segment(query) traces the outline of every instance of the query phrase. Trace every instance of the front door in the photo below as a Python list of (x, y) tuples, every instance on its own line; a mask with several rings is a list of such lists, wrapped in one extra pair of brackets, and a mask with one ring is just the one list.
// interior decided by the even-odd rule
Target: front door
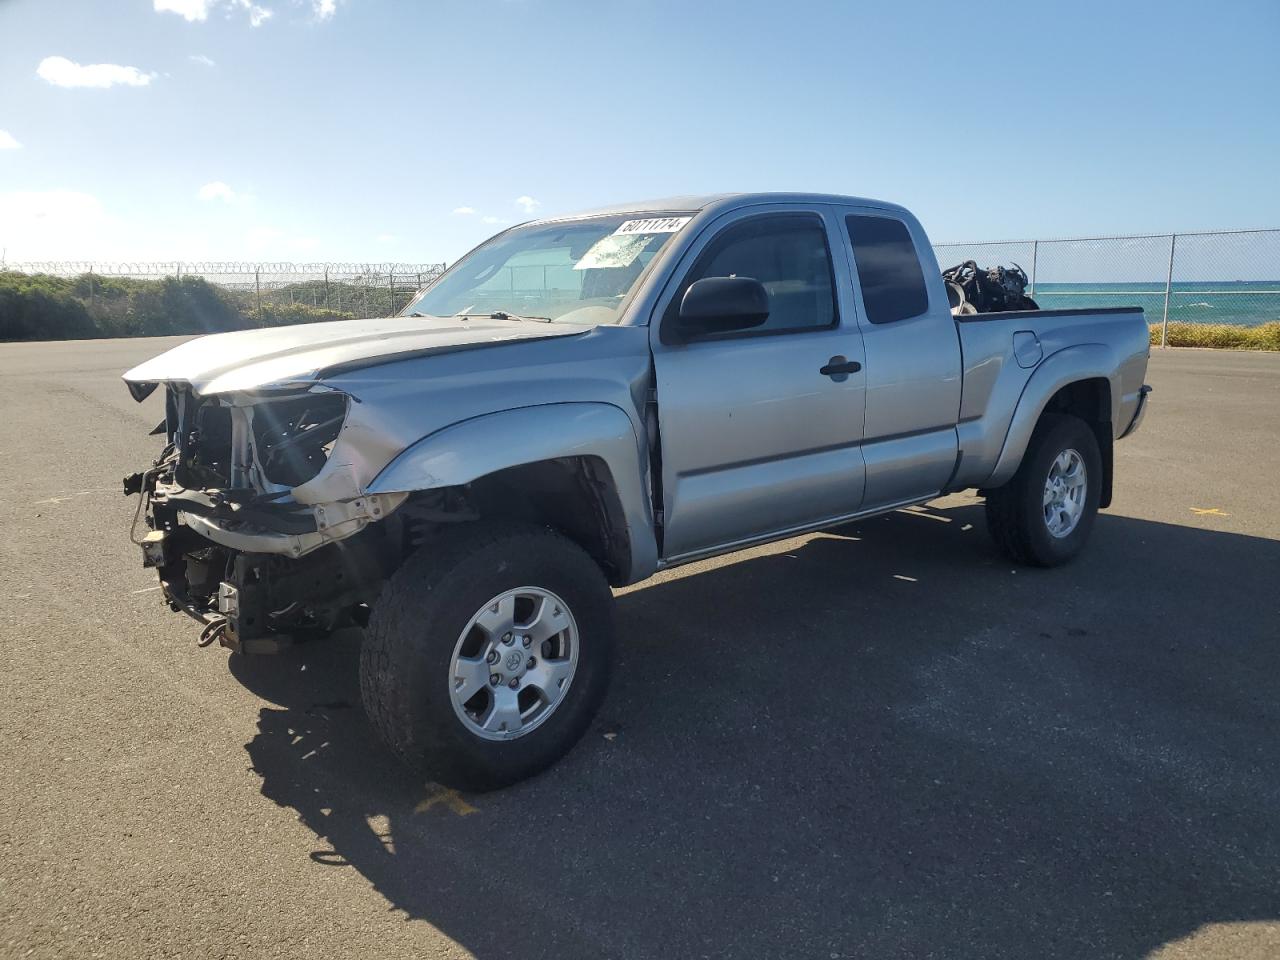
[[(663, 556), (673, 561), (856, 512), (862, 502), (865, 472), (861, 449), (865, 395), (862, 370), (848, 371), (864, 362), (862, 341), (854, 314), (847, 257), (831, 255), (839, 250), (838, 221), (821, 207), (772, 206), (732, 212), (709, 226), (685, 255), (656, 311), (652, 333), (663, 463)], [(686, 288), (699, 278), (747, 276), (761, 281), (769, 294), (769, 317), (762, 326), (744, 331), (708, 335), (690, 342), (672, 342), (671, 326)]]

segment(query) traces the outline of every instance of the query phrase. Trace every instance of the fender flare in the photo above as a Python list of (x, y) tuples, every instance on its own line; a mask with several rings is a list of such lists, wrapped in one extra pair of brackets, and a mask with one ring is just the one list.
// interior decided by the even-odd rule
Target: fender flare
[(629, 583), (647, 577), (657, 568), (658, 553), (647, 483), (648, 455), (629, 416), (619, 407), (605, 402), (564, 402), (509, 409), (461, 421), (421, 438), (401, 452), (365, 487), (368, 494), (404, 493), (462, 485), (507, 468), (564, 457), (596, 457), (608, 468), (620, 506), (630, 551)]
[(1111, 347), (1100, 343), (1088, 343), (1065, 348), (1044, 359), (1028, 380), (1020, 396), (993, 472), (980, 486), (984, 488), (999, 487), (1011, 479), (1021, 463), (1035, 428), (1049, 401), (1064, 387), (1079, 380), (1104, 379), (1109, 383), (1111, 412), (1120, 408), (1116, 371), (1119, 367)]

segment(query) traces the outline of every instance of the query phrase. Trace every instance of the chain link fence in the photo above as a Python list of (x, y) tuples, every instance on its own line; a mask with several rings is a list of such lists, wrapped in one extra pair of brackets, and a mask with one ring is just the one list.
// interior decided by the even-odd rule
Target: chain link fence
[(149, 262), (145, 263), (56, 261), (0, 263), (0, 269), (30, 274), (45, 274), (68, 278), (89, 276), (88, 293), (92, 300), (94, 277), (114, 277), (154, 281), (167, 277), (199, 277), (233, 294), (244, 309), (298, 304), (362, 316), (392, 316), (404, 308), (415, 293), (433, 281), (445, 268), (445, 264), (365, 263)]
[[(1222, 324), (1247, 328), (1280, 320), (1280, 229), (1104, 237), (934, 244), (941, 268), (972, 259), (982, 266), (1019, 264), (1030, 277), (1029, 293), (1042, 307), (1053, 309), (1128, 306), (1142, 306), (1149, 322), (1162, 324), (1161, 343), (1165, 343), (1169, 324)], [(90, 276), (89, 297), (93, 296), (92, 276), (158, 279), (168, 276), (198, 276), (233, 294), (244, 309), (299, 304), (363, 316), (389, 316), (401, 311), (415, 293), (440, 276), (445, 264), (363, 263), (115, 263), (61, 262), (0, 263), (0, 269), (67, 277)]]
[(1223, 324), (1248, 328), (1280, 320), (1280, 229), (1112, 237), (934, 244), (934, 249), (941, 269), (973, 259), (982, 267), (1019, 264), (1030, 278), (1028, 293), (1045, 309), (1142, 306), (1149, 322), (1161, 324), (1161, 345), (1166, 344), (1169, 324)]

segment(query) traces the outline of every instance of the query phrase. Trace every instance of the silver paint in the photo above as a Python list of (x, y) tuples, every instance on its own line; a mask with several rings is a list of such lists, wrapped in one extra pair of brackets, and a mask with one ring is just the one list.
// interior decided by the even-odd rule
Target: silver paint
[[(949, 490), (998, 485), (1013, 476), (1043, 408), (1060, 387), (1088, 378), (1105, 380), (1115, 438), (1136, 422), (1149, 348), (1142, 314), (1019, 313), (957, 322), (951, 315), (932, 249), (916, 218), (899, 206), (855, 198), (804, 193), (671, 198), (577, 215), (685, 210), (692, 219), (649, 264), (614, 325), (587, 327), (526, 321), (400, 317), (221, 334), (192, 341), (128, 371), (130, 383), (179, 382), (242, 406), (279, 391), (336, 390), (351, 396), (348, 417), (323, 470), (291, 493), (298, 502), (320, 507), (366, 496), (448, 486), (533, 460), (586, 455), (604, 463), (623, 507), (632, 557), (627, 582), (642, 580), (661, 567), (924, 500)], [(812, 211), (826, 224), (838, 295), (839, 324), (831, 329), (683, 344), (662, 344), (659, 321), (692, 260), (723, 227), (757, 213)], [(921, 316), (881, 326), (867, 323), (843, 217), (852, 212), (900, 218), (915, 241), (928, 287), (928, 310)], [(817, 371), (836, 354), (864, 364), (841, 383)], [(651, 476), (651, 402), (655, 400), (662, 476)]]

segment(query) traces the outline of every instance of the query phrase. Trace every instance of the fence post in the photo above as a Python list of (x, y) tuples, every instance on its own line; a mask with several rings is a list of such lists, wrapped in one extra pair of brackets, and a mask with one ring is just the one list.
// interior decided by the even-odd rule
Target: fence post
[(398, 312), (395, 305), (394, 266), (389, 269), (389, 308), (388, 315), (393, 315)]
[(261, 313), (262, 306), (261, 301), (260, 274), (260, 268), (255, 267), (255, 285), (256, 307), (258, 312)]
[(1168, 317), (1176, 244), (1176, 233), (1170, 235), (1170, 247), (1164, 299), (1161, 340), (1161, 348), (1167, 347), (1167, 339)]
[(327, 310), (330, 306), (329, 298), (330, 296), (329, 283), (329, 273), (328, 264), (326, 264), (324, 270), (324, 281), (325, 303), (325, 307)]
[(1033, 242), (1033, 251), (1030, 282), (1030, 297), (1034, 298), (1035, 294), (1038, 257), (1038, 239)]
[(88, 280), (89, 284), (89, 297), (90, 309), (92, 310), (94, 306), (94, 273), (93, 275), (94, 264), (90, 263), (89, 268)]

